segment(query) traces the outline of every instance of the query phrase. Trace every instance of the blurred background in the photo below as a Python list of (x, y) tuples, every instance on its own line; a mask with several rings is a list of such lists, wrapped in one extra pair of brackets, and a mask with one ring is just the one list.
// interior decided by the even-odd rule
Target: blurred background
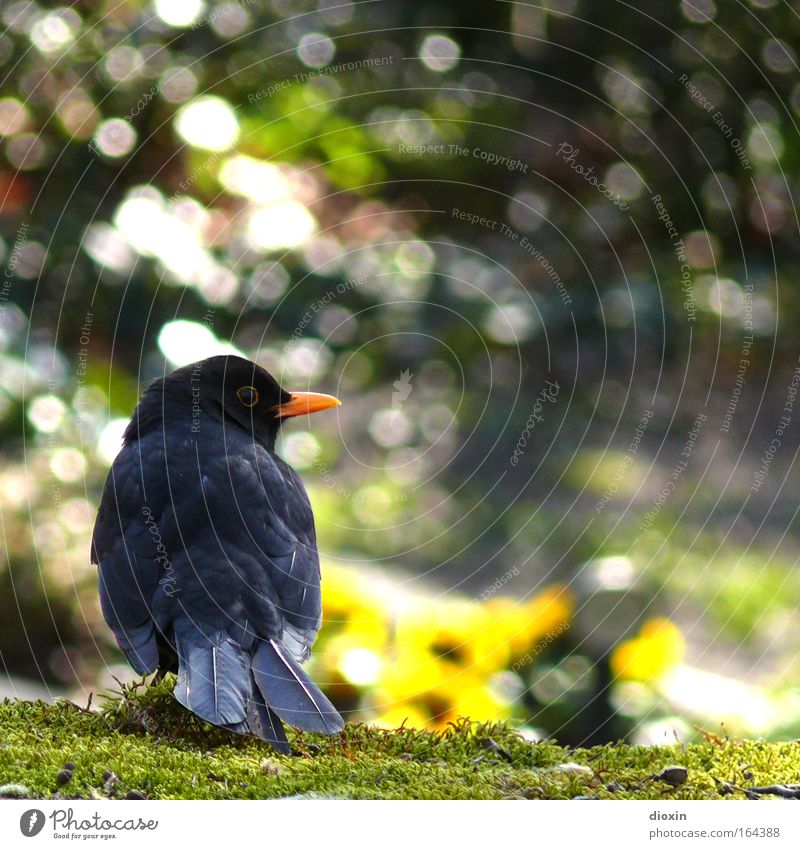
[(132, 679), (100, 614), (88, 542), (101, 487), (136, 399), (148, 382), (171, 368), (220, 352), (238, 351), (269, 368), (286, 387), (336, 393), (344, 402), (337, 412), (286, 425), (278, 450), (303, 475), (314, 507), (322, 557), (325, 618), (311, 672), (352, 720), (438, 728), (459, 717), (512, 720), (528, 735), (576, 745), (624, 738), (645, 743), (691, 739), (699, 730), (782, 739), (800, 735), (798, 452), (800, 447), (797, 182), (800, 170), (797, 8), (775, 0), (674, 0), (641, 9), (613, 0), (545, 0), (537, 4), (322, 0), (318, 2), (178, 0), (48, 3), (21, 1), (0, 6), (0, 674), (0, 695), (76, 699)]

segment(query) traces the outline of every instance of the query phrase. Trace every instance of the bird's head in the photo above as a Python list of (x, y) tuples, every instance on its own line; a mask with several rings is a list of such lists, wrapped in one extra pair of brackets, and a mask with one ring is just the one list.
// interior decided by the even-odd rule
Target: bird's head
[(190, 424), (192, 432), (199, 433), (204, 425), (220, 422), (242, 428), (271, 450), (283, 421), (289, 417), (308, 414), (340, 405), (340, 401), (333, 396), (307, 391), (288, 391), (282, 388), (271, 374), (255, 363), (237, 356), (222, 355), (205, 359), (178, 369), (151, 384), (143, 395), (125, 434), (126, 441), (139, 437), (145, 427), (154, 422), (178, 421)]

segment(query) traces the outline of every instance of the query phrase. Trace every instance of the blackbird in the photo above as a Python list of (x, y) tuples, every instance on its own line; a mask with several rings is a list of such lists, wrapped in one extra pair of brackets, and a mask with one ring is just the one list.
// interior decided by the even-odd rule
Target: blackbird
[(93, 533), (92, 562), (98, 565), (102, 614), (131, 666), (140, 674), (178, 672), (174, 695), (180, 703), (208, 722), (265, 739), (281, 752), (290, 752), (281, 720), (303, 730), (332, 734), (343, 729), (343, 719), (302, 668), (321, 625), (320, 571), (312, 510), (300, 476), (275, 453), (276, 438), (284, 418), (326, 409), (341, 403), (330, 395), (285, 391), (269, 373), (254, 363), (236, 356), (215, 356), (176, 370), (146, 388), (125, 431), (122, 448), (108, 473)]

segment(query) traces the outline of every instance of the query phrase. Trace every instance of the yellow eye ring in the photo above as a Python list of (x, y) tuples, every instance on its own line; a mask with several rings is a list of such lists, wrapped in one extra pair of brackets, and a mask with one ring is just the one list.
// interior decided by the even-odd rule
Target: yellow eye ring
[(251, 408), (258, 404), (260, 398), (258, 390), (254, 386), (247, 385), (239, 388), (236, 393), (237, 399), (246, 407)]

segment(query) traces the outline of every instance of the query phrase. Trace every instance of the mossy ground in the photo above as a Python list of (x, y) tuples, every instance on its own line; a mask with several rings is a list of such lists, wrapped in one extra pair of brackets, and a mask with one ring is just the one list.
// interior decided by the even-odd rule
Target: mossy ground
[[(335, 738), (289, 732), (294, 754), (280, 757), (263, 742), (223, 731), (198, 720), (174, 701), (167, 682), (145, 689), (130, 688), (105, 703), (100, 711), (88, 711), (70, 703), (6, 702), (0, 704), (0, 793), (4, 797), (52, 798), (121, 798), (140, 794), (147, 798), (250, 799), (296, 796), (360, 798), (565, 799), (580, 797), (670, 800), (708, 798), (753, 798), (751, 787), (800, 782), (800, 743), (766, 743), (709, 738), (704, 743), (646, 748), (619, 744), (573, 751), (549, 742), (528, 743), (508, 725), (461, 722), (442, 733), (405, 729), (389, 731), (353, 724)], [(686, 766), (689, 775), (677, 787), (656, 777), (666, 765)]]

